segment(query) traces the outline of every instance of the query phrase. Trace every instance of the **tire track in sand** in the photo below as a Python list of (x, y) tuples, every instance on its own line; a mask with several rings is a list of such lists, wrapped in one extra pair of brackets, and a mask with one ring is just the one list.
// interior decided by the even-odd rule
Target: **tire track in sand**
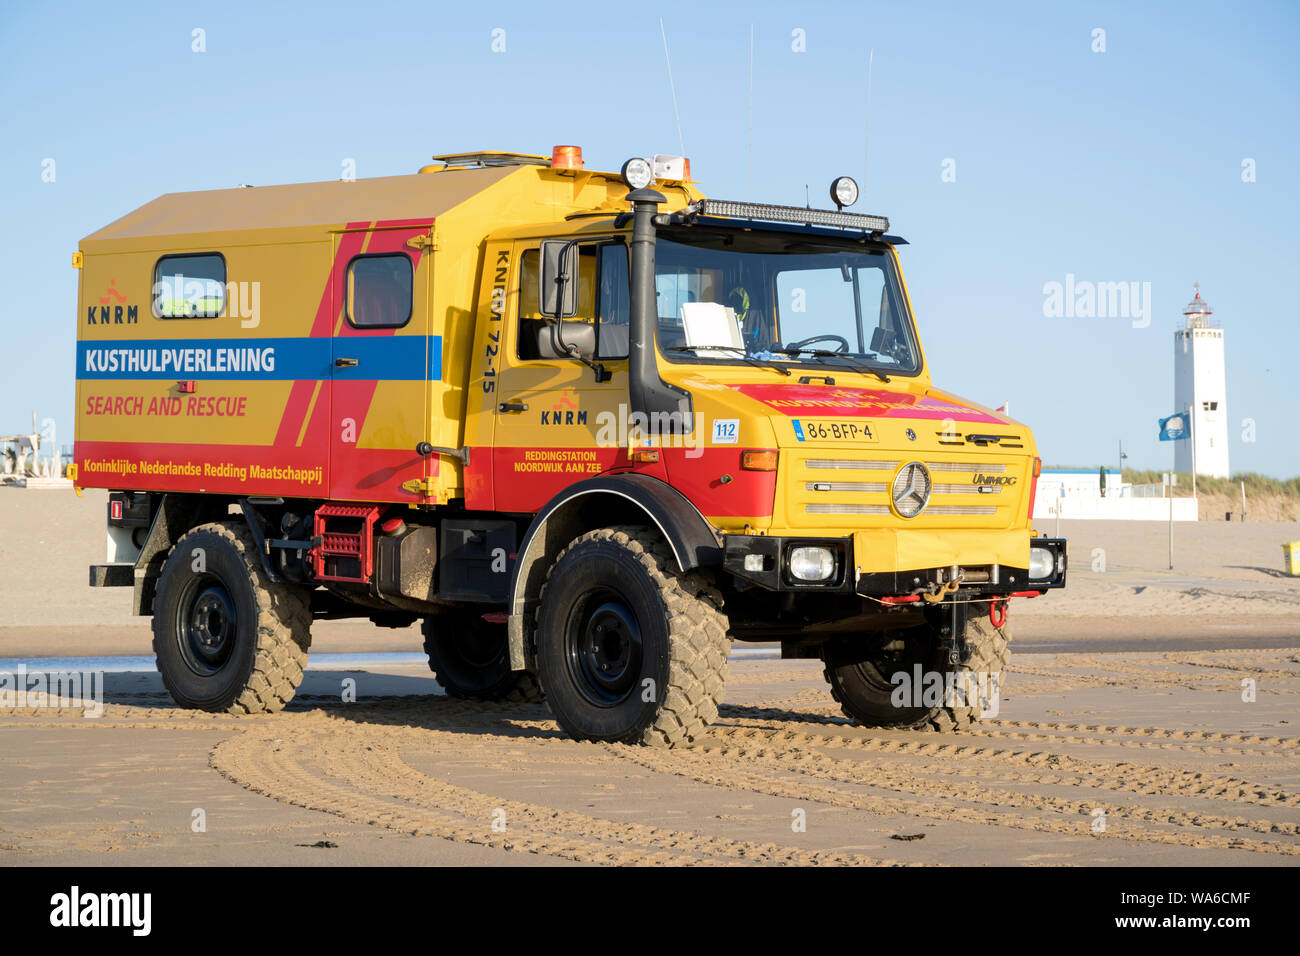
[[(921, 785), (920, 799), (901, 798), (859, 790), (847, 790), (819, 782), (823, 780), (876, 789), (899, 783), (898, 775), (883, 781), (874, 773), (865, 780), (859, 769), (846, 768), (836, 774), (834, 759), (803, 753), (795, 761), (760, 749), (692, 748), (678, 751), (623, 750), (623, 758), (660, 773), (670, 773), (726, 789), (751, 791), (803, 802), (810, 801), (848, 809), (1043, 832), (1205, 848), (1238, 849), (1291, 856), (1300, 854), (1300, 844), (1210, 833), (1210, 828), (1245, 829), (1257, 832), (1295, 832), (1295, 825), (1156, 808), (1103, 807), (1109, 817), (1127, 821), (1125, 825), (1109, 825), (1103, 834), (1091, 834), (1091, 813), (1099, 801), (1053, 797), (1046, 794), (946, 785), (940, 782)], [(915, 774), (902, 777), (904, 787), (918, 787)], [(1171, 825), (1180, 828), (1172, 831), (1152, 829), (1156, 825)], [(1004, 808), (1035, 811), (1039, 813), (1015, 813)]]
[[(592, 863), (628, 865), (699, 864), (898, 865), (896, 861), (837, 851), (820, 851), (769, 843), (756, 843), (664, 827), (614, 821), (485, 794), (432, 777), (409, 766), (398, 752), (404, 744), (441, 752), (463, 751), (464, 737), (453, 730), (387, 725), (382, 735), (367, 732), (353, 721), (365, 714), (354, 714), (347, 722), (327, 717), (296, 721), (293, 727), (277, 727), (273, 738), (252, 730), (223, 741), (212, 752), (209, 765), (233, 781), (276, 800), (337, 815), (350, 821), (451, 840)], [(504, 811), (509, 832), (495, 833), (490, 829), (494, 813)], [(565, 741), (601, 757), (598, 747)], [(519, 737), (501, 738), (517, 746)]]

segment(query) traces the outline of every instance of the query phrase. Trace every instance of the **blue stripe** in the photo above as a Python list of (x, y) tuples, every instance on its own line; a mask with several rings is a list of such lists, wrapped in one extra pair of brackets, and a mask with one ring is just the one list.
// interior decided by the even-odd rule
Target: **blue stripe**
[[(441, 336), (387, 336), (379, 337), (320, 338), (308, 337), (245, 339), (83, 341), (77, 343), (77, 379), (82, 380), (110, 379), (115, 380), (257, 380), (264, 381), (348, 379), (355, 380), (420, 381), (441, 378)], [(334, 358), (356, 359), (357, 366), (334, 369)]]
[(443, 375), (442, 360), (443, 362), (442, 339), (441, 335), (430, 335), (429, 340), (429, 346), (428, 350), (429, 356), (426, 380), (431, 381), (437, 381), (442, 379)]

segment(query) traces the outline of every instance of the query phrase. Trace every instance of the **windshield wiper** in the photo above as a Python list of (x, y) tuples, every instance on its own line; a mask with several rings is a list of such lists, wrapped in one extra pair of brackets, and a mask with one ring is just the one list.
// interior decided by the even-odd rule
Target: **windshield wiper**
[(764, 367), (774, 369), (788, 377), (792, 374), (787, 367), (777, 364), (773, 361), (756, 358), (748, 353), (742, 348), (730, 346), (674, 346), (668, 347), (663, 351), (677, 352), (723, 351), (740, 353), (742, 359), (755, 367)]
[(825, 349), (797, 348), (783, 348), (775, 350), (789, 355), (802, 354), (808, 354), (818, 358), (836, 358), (843, 361), (856, 370), (865, 373), (874, 375), (884, 383), (888, 383), (890, 379), (887, 375), (875, 368), (855, 360), (843, 353)]

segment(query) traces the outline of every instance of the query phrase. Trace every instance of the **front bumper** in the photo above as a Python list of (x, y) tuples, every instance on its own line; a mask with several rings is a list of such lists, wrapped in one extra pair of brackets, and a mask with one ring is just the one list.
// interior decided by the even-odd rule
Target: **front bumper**
[[(961, 577), (962, 585), (989, 594), (1010, 594), (1022, 591), (1043, 591), (1065, 587), (1068, 561), (1065, 538), (1034, 538), (1025, 530), (1005, 532), (969, 531), (912, 533), (874, 530), (837, 538), (782, 536), (725, 535), (723, 568), (743, 581), (772, 591), (855, 592), (867, 596), (891, 596), (912, 594)], [(835, 573), (825, 581), (798, 581), (790, 571), (790, 553), (799, 547), (825, 547), (836, 555)], [(1049, 552), (1050, 577), (1029, 578), (1030, 549), (1041, 548)]]

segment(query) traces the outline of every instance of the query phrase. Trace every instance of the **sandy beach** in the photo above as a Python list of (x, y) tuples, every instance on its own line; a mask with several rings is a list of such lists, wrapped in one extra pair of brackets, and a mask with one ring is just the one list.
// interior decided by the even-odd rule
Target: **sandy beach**
[[(761, 646), (736, 645), (721, 716), (708, 735), (687, 748), (667, 751), (573, 742), (560, 733), (543, 705), (470, 705), (445, 698), (421, 660), (416, 633), (347, 622), (318, 623), (313, 632), (315, 663), (291, 708), (280, 715), (236, 718), (174, 707), (152, 667), (137, 661), (106, 669), (103, 714), (91, 718), (77, 708), (0, 708), (0, 863), (135, 864), (717, 864), (1293, 865), (1300, 854), (1300, 582), (1281, 573), (1281, 542), (1300, 539), (1300, 523), (1178, 524), (1172, 572), (1164, 523), (1062, 522), (1071, 543), (1071, 584), (1064, 592), (1012, 605), (1013, 656), (996, 715), (960, 735), (855, 728), (839, 715), (815, 661), (781, 661)], [(104, 496), (7, 489), (0, 496), (0, 669), (33, 658), (150, 657), (148, 621), (130, 618), (130, 591), (86, 588), (86, 564), (102, 560)]]

